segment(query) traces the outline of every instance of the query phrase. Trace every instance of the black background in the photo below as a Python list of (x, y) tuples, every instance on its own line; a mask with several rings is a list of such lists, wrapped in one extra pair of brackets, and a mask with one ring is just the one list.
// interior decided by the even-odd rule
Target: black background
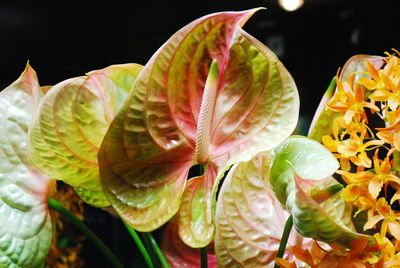
[[(305, 0), (304, 6), (297, 11), (291, 13), (283, 11), (275, 1), (227, 0), (183, 1), (122, 1), (100, 0), (93, 1), (0, 1), (0, 88), (4, 88), (19, 76), (28, 60), (37, 73), (41, 85), (53, 85), (65, 79), (113, 64), (133, 62), (145, 64), (151, 56), (172, 34), (191, 21), (209, 13), (232, 10), (240, 10), (262, 6), (268, 9), (257, 12), (247, 23), (244, 29), (271, 48), (275, 52), (294, 78), (299, 90), (301, 105), (301, 117), (308, 123), (328, 83), (347, 59), (356, 54), (370, 54), (381, 55), (392, 48), (400, 49), (399, 14), (400, 0)], [(111, 218), (107, 213), (88, 207), (86, 211), (86, 223), (107, 242), (128, 267), (145, 267), (133, 243), (119, 221)], [(87, 267), (110, 267), (107, 261), (92, 243), (86, 242), (82, 253), (87, 263)], [(154, 234), (159, 238), (160, 230)]]

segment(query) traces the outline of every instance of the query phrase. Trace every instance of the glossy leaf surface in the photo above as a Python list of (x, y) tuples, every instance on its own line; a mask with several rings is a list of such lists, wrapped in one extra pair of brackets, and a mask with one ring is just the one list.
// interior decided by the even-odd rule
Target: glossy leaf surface
[[(172, 220), (167, 226), (163, 233), (161, 248), (171, 268), (196, 268), (201, 267), (200, 256), (200, 249), (192, 248), (183, 243), (178, 234), (178, 225), (176, 221)], [(211, 244), (208, 249), (208, 267), (213, 268), (217, 267), (217, 261)]]
[[(273, 267), (275, 257), (277, 253), (285, 223), (288, 217), (288, 213), (284, 210), (274, 194), (268, 181), (269, 169), (272, 157), (268, 154), (260, 155), (247, 162), (244, 162), (234, 165), (224, 181), (217, 204), (216, 221), (215, 251), (218, 259), (219, 267)], [(294, 245), (294, 237), (290, 238), (287, 248), (287, 252), (290, 252), (290, 248)]]
[(188, 181), (182, 199), (178, 216), (179, 230), (179, 234), (183, 241), (185, 241), (193, 247), (201, 247), (205, 244), (207, 244), (214, 238), (214, 226), (212, 216), (212, 207), (211, 196), (213, 185), (217, 172), (215, 166), (209, 166), (204, 175), (192, 178)]
[(302, 179), (297, 175), (295, 175), (295, 189), (288, 203), (289, 210), (293, 216), (294, 224), (299, 233), (306, 237), (308, 237), (328, 243), (334, 244), (336, 243), (350, 248), (350, 241), (358, 239), (365, 238), (372, 244), (374, 244), (374, 238), (356, 232), (343, 222), (343, 217), (347, 220), (346, 224), (350, 224), (351, 210), (351, 206), (348, 211), (344, 209), (344, 201), (338, 198), (335, 203), (331, 202), (320, 204), (316, 202), (303, 190)]
[(97, 155), (101, 142), (111, 121), (122, 104), (142, 67), (136, 64), (112, 65), (104, 69), (91, 72), (84, 77), (71, 78), (56, 85), (50, 89), (43, 100), (38, 114), (35, 118), (30, 137), (30, 155), (36, 166), (43, 170), (53, 178), (64, 181), (74, 187), (83, 200), (92, 206), (105, 207), (109, 204), (102, 191), (99, 178)]
[(289, 212), (293, 217), (293, 221), (297, 231), (304, 236), (329, 243), (338, 243), (348, 247), (350, 241), (359, 238), (368, 238), (371, 243), (373, 243), (373, 238), (354, 232), (349, 225), (349, 213), (343, 209), (343, 202), (338, 201), (334, 202), (319, 204), (309, 196), (311, 190), (321, 189), (335, 183), (331, 176), (339, 166), (337, 161), (331, 153), (319, 143), (308, 138), (297, 136), (293, 136), (281, 144), (276, 150), (270, 174), (270, 181), (275, 192), (282, 205), (286, 206)]
[(50, 216), (47, 205), (48, 183), (48, 177), (36, 169), (32, 164), (28, 156), (26, 147), (29, 127), (32, 121), (32, 117), (36, 110), (42, 96), (35, 72), (28, 64), (25, 70), (18, 80), (0, 92), (0, 223), (0, 267), (43, 267), (50, 245), (52, 234)]
[[(178, 219), (180, 226), (192, 226), (179, 231), (185, 243), (197, 248), (210, 243), (213, 221), (212, 217), (215, 200), (209, 200), (215, 195), (219, 178), (230, 165), (238, 161), (248, 160), (261, 151), (268, 150), (278, 144), (292, 132), (297, 122), (299, 105), (297, 89), (291, 76), (271, 51), (240, 28), (257, 9), (238, 12), (220, 12), (203, 17), (187, 25), (171, 37), (148, 62), (139, 76), (130, 95), (113, 122), (102, 143), (99, 158), (102, 185), (108, 199), (125, 221), (139, 231), (152, 231), (168, 221), (179, 209), (182, 195), (185, 201), (182, 206), (183, 211), (178, 215), (192, 215)], [(195, 164), (202, 164), (208, 170), (212, 172), (188, 182), (188, 187), (184, 195), (188, 170)], [(192, 197), (205, 201), (205, 206), (196, 201)], [(208, 224), (197, 224), (199, 220)]]

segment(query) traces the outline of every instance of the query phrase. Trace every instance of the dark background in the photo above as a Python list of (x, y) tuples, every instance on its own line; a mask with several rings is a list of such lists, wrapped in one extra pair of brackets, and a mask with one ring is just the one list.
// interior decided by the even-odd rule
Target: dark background
[[(257, 12), (247, 23), (244, 29), (271, 48), (277, 55), (295, 79), (300, 94), (301, 104), (301, 118), (306, 126), (309, 122), (328, 83), (347, 59), (356, 54), (369, 54), (382, 55), (393, 48), (400, 49), (399, 14), (400, 0), (305, 0), (304, 6), (297, 11), (290, 13), (282, 10), (275, 1), (227, 0), (179, 1), (121, 1), (99, 0), (95, 1), (0, 1), (0, 88), (4, 88), (19, 76), (28, 60), (37, 73), (41, 85), (52, 85), (70, 77), (79, 76), (91, 70), (103, 68), (112, 64), (133, 62), (145, 64), (154, 52), (174, 33), (188, 23), (201, 16), (218, 11), (239, 10), (263, 6), (268, 9)], [(86, 221), (112, 248), (128, 267), (145, 267), (133, 243), (119, 221), (111, 218), (107, 213), (88, 207), (86, 211)], [(110, 267), (107, 261), (92, 243), (86, 241), (82, 255), (87, 261), (87, 267)]]

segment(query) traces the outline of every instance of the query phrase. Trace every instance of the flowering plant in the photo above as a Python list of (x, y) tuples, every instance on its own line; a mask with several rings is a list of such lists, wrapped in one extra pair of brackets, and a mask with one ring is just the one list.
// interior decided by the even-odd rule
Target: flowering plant
[[(400, 226), (397, 206), (400, 199), (398, 171), (400, 142), (399, 58), (395, 54), (384, 57), (362, 55), (351, 58), (333, 81), (321, 103), (307, 137), (292, 135), (297, 123), (299, 111), (299, 96), (294, 80), (273, 52), (241, 28), (258, 9), (215, 13), (195, 20), (178, 31), (157, 51), (145, 66), (134, 64), (114, 65), (63, 81), (51, 87), (41, 87), (34, 70), (28, 65), (20, 78), (0, 93), (0, 189), (0, 263), (2, 267), (41, 267), (45, 262), (52, 238), (52, 222), (48, 207), (68, 217), (104, 252), (115, 267), (124, 267), (103, 242), (53, 197), (56, 190), (55, 179), (72, 186), (83, 201), (121, 219), (136, 242), (148, 266), (181, 267), (215, 266), (226, 267), (263, 267), (277, 265), (284, 267), (320, 267), (348, 265), (356, 267), (392, 267), (398, 264)], [(166, 225), (161, 250), (149, 232)], [(143, 244), (136, 230), (147, 243)]]

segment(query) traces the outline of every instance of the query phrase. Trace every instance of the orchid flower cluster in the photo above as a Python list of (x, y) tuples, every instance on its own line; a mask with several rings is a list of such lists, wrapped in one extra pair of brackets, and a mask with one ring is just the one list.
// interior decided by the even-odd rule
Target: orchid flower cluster
[(400, 236), (400, 217), (398, 204), (400, 197), (400, 181), (398, 169), (400, 144), (399, 134), (400, 111), (399, 107), (400, 73), (400, 64), (399, 53), (395, 50), (394, 54), (387, 53), (386, 57), (357, 56), (351, 59), (348, 64), (357, 64), (357, 68), (338, 78), (336, 90), (325, 107), (335, 113), (330, 134), (322, 136), (322, 142), (340, 161), (340, 169), (336, 172), (344, 183), (345, 187), (341, 195), (345, 201), (352, 204), (355, 209), (355, 218), (359, 214), (364, 214), (365, 220), (359, 223), (363, 231), (373, 234), (382, 251), (379, 261), (385, 263), (390, 263), (390, 267), (399, 266), (400, 262), (399, 246)]
[[(293, 135), (299, 116), (299, 97), (296, 85), (291, 75), (271, 50), (241, 28), (258, 9), (215, 13), (197, 19), (176, 32), (152, 57), (145, 66), (132, 63), (114, 65), (63, 81), (51, 87), (40, 86), (35, 72), (29, 63), (20, 78), (0, 93), (0, 267), (43, 267), (52, 241), (52, 222), (48, 207), (54, 208), (53, 194), (58, 180), (70, 185), (86, 204), (105, 210), (121, 219), (131, 233), (140, 232), (147, 233), (165, 226), (162, 251), (156, 251), (163, 266), (180, 267), (271, 267), (276, 264), (282, 267), (344, 267), (392, 267), (399, 262), (400, 219), (397, 210), (400, 194), (398, 173), (400, 141), (399, 59), (396, 55), (378, 56), (356, 56), (349, 61), (323, 98), (307, 137)], [(384, 123), (376, 127), (371, 123), (380, 120)], [(153, 267), (151, 260), (145, 258), (149, 267)]]

